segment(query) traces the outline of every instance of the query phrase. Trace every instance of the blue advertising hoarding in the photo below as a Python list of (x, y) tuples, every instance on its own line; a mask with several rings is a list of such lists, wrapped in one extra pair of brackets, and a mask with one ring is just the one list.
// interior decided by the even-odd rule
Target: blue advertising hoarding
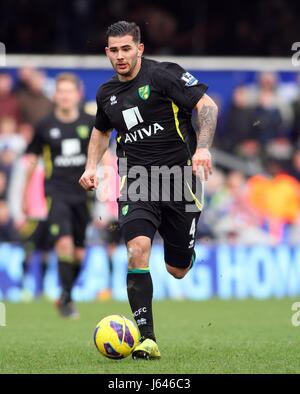
[[(163, 263), (163, 247), (157, 243), (153, 247), (150, 263), (154, 286), (154, 298), (158, 300), (167, 298), (174, 299), (206, 300), (215, 297), (223, 299), (239, 299), (250, 298), (264, 299), (271, 298), (294, 297), (300, 295), (300, 247), (292, 247), (288, 245), (279, 245), (275, 247), (265, 246), (232, 246), (224, 245), (212, 246), (196, 245), (197, 259), (193, 268), (183, 280), (177, 280), (168, 274)], [(29, 269), (24, 276), (22, 267), (24, 255), (23, 248), (6, 244), (0, 244), (0, 299), (8, 300), (16, 302), (30, 300), (35, 297), (43, 294), (48, 298), (54, 301), (59, 295), (59, 284), (57, 272), (57, 261), (54, 253), (50, 253), (47, 270), (42, 283), (40, 263), (40, 256), (36, 254), (32, 256)], [(121, 246), (116, 249), (112, 257), (112, 273), (110, 273), (109, 262), (105, 249), (100, 246), (95, 246), (88, 249), (87, 256), (73, 293), (75, 301), (91, 301), (97, 299), (101, 293), (111, 287), (113, 299), (127, 301), (126, 281), (127, 265), (127, 255), (125, 247)]]

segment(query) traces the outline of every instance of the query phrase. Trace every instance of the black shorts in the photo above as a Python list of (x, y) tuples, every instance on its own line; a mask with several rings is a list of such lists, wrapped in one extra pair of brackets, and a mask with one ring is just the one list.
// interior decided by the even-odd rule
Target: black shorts
[(50, 195), (47, 195), (48, 213), (49, 232), (52, 239), (57, 240), (63, 236), (71, 236), (73, 239), (76, 247), (84, 247), (86, 229), (90, 219), (89, 199), (76, 199), (76, 197), (67, 195), (55, 194), (51, 193)]
[(47, 252), (51, 250), (54, 245), (54, 241), (51, 236), (49, 232), (49, 224), (48, 220), (43, 220), (29, 219), (25, 223), (20, 230), (20, 236), (21, 240), (24, 245), (27, 252), (30, 253), (33, 251), (42, 251)]
[(183, 192), (181, 201), (150, 201), (132, 201), (129, 199), (125, 201), (119, 200), (119, 221), (123, 237), (126, 243), (138, 236), (147, 236), (152, 240), (157, 229), (164, 241), (164, 252), (165, 262), (171, 266), (181, 268), (187, 268), (190, 264), (192, 256), (194, 250), (196, 231), (203, 204), (203, 186), (199, 180), (194, 177), (189, 184), (182, 187)]
[(108, 245), (116, 245), (120, 244), (121, 238), (121, 233), (118, 221), (116, 219), (112, 219), (107, 223), (105, 227), (101, 232), (101, 238), (104, 243)]

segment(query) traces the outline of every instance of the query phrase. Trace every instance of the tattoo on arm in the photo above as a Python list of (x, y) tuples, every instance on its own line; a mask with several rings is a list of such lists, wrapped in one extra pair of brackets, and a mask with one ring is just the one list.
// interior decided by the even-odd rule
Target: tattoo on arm
[(208, 148), (211, 146), (214, 136), (216, 128), (217, 122), (218, 108), (214, 105), (208, 105), (204, 104), (200, 110), (197, 115), (197, 127), (198, 141), (197, 148)]

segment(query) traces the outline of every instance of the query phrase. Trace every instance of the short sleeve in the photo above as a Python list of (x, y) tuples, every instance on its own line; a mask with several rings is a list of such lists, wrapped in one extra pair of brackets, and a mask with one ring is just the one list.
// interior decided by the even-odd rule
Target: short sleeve
[(174, 101), (177, 105), (185, 108), (191, 112), (197, 103), (204, 95), (208, 88), (206, 84), (201, 83), (191, 74), (175, 63), (160, 63), (155, 69), (152, 76), (153, 85), (159, 90), (163, 91), (164, 94)]
[(97, 100), (97, 110), (95, 122), (94, 127), (98, 130), (104, 132), (113, 128), (110, 121), (103, 108), (100, 92), (98, 92), (96, 102)]
[(41, 127), (42, 126), (38, 125), (35, 128), (33, 138), (31, 142), (28, 146), (26, 150), (26, 153), (30, 154), (41, 155), (43, 151), (44, 142), (43, 141)]

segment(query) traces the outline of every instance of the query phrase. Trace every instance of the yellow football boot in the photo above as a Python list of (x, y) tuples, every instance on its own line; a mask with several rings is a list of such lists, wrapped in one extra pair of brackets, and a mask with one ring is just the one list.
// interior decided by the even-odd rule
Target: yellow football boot
[(132, 353), (132, 357), (134, 360), (141, 359), (147, 360), (154, 359), (160, 359), (161, 355), (157, 345), (156, 342), (150, 339), (145, 339), (138, 345), (137, 345)]

